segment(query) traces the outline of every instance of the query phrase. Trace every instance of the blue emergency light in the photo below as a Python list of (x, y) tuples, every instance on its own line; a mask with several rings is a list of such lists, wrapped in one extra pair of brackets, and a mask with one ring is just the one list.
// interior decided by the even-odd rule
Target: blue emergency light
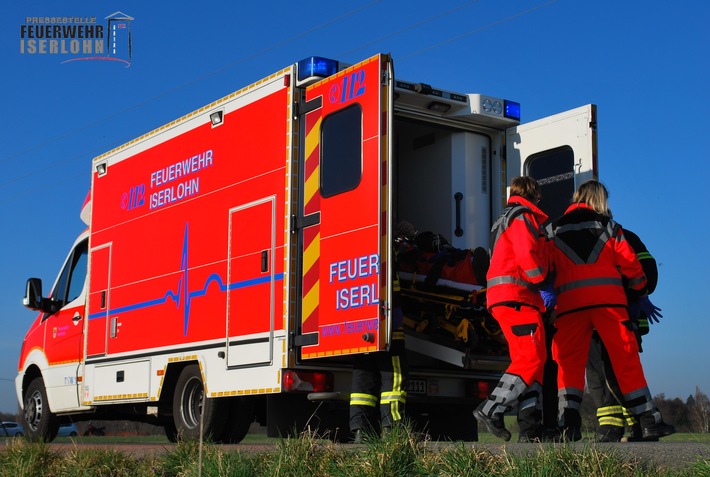
[(314, 56), (302, 60), (297, 63), (298, 71), (298, 81), (301, 82), (313, 77), (324, 78), (332, 75), (338, 72), (338, 61)]
[(514, 119), (520, 121), (521, 114), (520, 109), (520, 104), (516, 102), (505, 100), (504, 103), (504, 117)]

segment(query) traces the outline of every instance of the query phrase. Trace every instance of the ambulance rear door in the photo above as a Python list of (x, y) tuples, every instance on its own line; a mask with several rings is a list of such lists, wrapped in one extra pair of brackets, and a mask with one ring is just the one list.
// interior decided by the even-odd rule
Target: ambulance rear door
[(507, 161), (506, 170), (508, 186), (513, 177), (524, 175), (534, 177), (541, 184), (542, 198), (539, 206), (552, 220), (562, 215), (569, 204), (575, 190), (582, 183), (588, 180), (597, 178), (597, 149), (596, 106), (591, 104), (514, 127), (507, 130), (506, 145)]
[(301, 332), (295, 343), (301, 346), (301, 357), (305, 359), (370, 352), (385, 349), (389, 340), (387, 297), (391, 294), (388, 230), (391, 226), (389, 216), (389, 148), (387, 135), (391, 106), (392, 75), (390, 58), (385, 55), (377, 55), (307, 87), (302, 133), (305, 138), (301, 205), (299, 215), (303, 262), (300, 301)]

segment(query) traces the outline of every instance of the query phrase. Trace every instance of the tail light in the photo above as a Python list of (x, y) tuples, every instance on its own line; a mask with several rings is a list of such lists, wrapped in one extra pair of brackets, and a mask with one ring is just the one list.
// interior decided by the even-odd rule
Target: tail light
[(468, 397), (471, 397), (484, 399), (488, 397), (494, 388), (497, 383), (492, 381), (480, 381), (475, 380), (471, 381), (468, 381), (466, 385), (466, 393)]
[(284, 370), (282, 380), (282, 389), (286, 392), (332, 392), (334, 389), (334, 378), (332, 373), (307, 371)]

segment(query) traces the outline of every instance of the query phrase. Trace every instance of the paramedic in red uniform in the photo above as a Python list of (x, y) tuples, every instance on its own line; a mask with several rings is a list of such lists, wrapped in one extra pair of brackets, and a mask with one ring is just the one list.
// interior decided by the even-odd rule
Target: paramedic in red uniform
[[(632, 432), (627, 441), (643, 441), (641, 426), (622, 405), (621, 393), (606, 350), (595, 330), (592, 340), (586, 369), (587, 389), (597, 408), (596, 415), (598, 422), (596, 440), (600, 442), (621, 442), (627, 423)], [(649, 322), (659, 321), (661, 310), (653, 305), (648, 297), (640, 297), (630, 292), (627, 287), (626, 292), (628, 302), (629, 326), (635, 333), (639, 347), (639, 352), (643, 351), (641, 344), (643, 335), (649, 332)], [(649, 295), (653, 293), (656, 287), (658, 278), (658, 269), (656, 261), (640, 238), (628, 229), (624, 229), (624, 236), (639, 260), (647, 280), (646, 287)]]
[(487, 277), (487, 306), (494, 317), (499, 323), (508, 343), (511, 362), (494, 391), (474, 412), (476, 419), (494, 435), (507, 441), (512, 437), (504, 425), (503, 417), (506, 412), (517, 408), (520, 431), (519, 442), (541, 441), (542, 437), (542, 381), (546, 355), (545, 335), (542, 314), (546, 308), (539, 291), (548, 273), (547, 245), (540, 225), (547, 220), (547, 215), (536, 206), (541, 197), (538, 183), (532, 177), (516, 177), (511, 181), (508, 205), (492, 227), (491, 245), (492, 255)]
[(661, 415), (652, 400), (641, 364), (636, 336), (628, 325), (627, 300), (623, 280), (628, 280), (628, 287), (639, 297), (647, 293), (645, 276), (641, 265), (625, 238), (621, 226), (611, 218), (608, 203), (608, 191), (599, 181), (591, 180), (581, 185), (573, 196), (572, 204), (561, 217), (550, 225), (550, 251), (555, 277), (554, 285), (557, 298), (556, 332), (553, 339), (552, 354), (558, 365), (558, 391), (559, 407), (558, 422), (563, 440), (577, 440), (581, 438), (581, 422), (580, 409), (585, 383), (585, 371), (592, 334), (596, 330), (606, 348), (622, 394), (623, 405), (641, 424), (643, 438), (647, 440), (663, 437), (674, 433), (676, 428), (663, 422)]

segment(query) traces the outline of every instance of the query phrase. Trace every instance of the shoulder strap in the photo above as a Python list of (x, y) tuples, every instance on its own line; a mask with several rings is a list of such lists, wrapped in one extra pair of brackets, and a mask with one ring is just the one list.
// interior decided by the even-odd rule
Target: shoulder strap
[(515, 204), (507, 207), (503, 210), (499, 218), (494, 223), (491, 229), (490, 244), (491, 253), (495, 246), (498, 240), (502, 234), (510, 225), (516, 217), (526, 212), (533, 212), (530, 208), (519, 204)]

